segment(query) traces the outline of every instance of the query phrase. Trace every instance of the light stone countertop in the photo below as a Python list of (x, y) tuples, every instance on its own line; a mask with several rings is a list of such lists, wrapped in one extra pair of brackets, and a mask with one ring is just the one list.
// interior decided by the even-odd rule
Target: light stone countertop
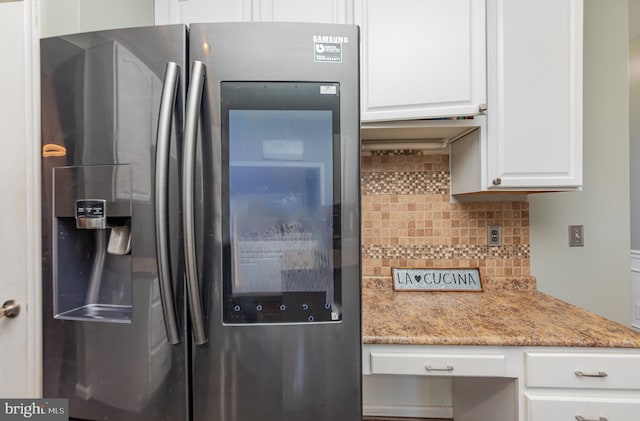
[(535, 278), (483, 280), (484, 292), (394, 292), (391, 278), (369, 278), (363, 280), (362, 297), (363, 344), (461, 345), (512, 346), (593, 347), (640, 348), (640, 333), (622, 325), (543, 293), (535, 290)]

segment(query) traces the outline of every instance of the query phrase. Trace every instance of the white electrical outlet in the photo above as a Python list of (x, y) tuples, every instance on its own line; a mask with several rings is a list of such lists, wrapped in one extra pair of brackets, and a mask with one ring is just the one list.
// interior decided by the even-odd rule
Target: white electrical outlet
[(487, 245), (490, 246), (501, 246), (502, 242), (501, 233), (501, 226), (487, 226)]

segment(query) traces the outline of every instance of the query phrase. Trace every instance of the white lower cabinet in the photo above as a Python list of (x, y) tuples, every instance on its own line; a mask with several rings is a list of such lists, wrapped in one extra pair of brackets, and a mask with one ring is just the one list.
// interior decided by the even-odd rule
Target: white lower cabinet
[(640, 419), (640, 399), (623, 399), (612, 397), (603, 398), (597, 397), (540, 396), (534, 396), (526, 395), (527, 421), (630, 421)]
[(555, 347), (398, 345), (380, 345), (363, 345), (364, 401), (364, 415), (453, 418), (457, 421), (631, 421), (640, 420), (640, 349)]
[(640, 355), (622, 354), (618, 355), (574, 353), (559, 354), (553, 353), (526, 353), (525, 357), (526, 371), (526, 387), (567, 388), (590, 389), (640, 389)]
[(575, 352), (525, 352), (525, 398), (527, 414), (527, 421), (552, 421), (559, 420), (598, 421), (629, 421), (640, 418), (640, 355), (631, 353)]
[(436, 376), (466, 376), (503, 377), (505, 372), (505, 355), (438, 354), (427, 354), (379, 353), (371, 353), (371, 374), (390, 374)]

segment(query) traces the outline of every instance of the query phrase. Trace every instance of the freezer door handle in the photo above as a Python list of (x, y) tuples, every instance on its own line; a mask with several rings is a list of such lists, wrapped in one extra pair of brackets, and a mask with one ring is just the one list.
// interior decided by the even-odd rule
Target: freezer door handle
[(182, 186), (183, 198), (183, 220), (184, 248), (187, 284), (187, 289), (190, 319), (192, 323), (193, 337), (195, 345), (201, 345), (207, 342), (204, 326), (204, 320), (197, 267), (195, 237), (194, 188), (196, 143), (206, 68), (202, 62), (194, 61), (191, 69), (190, 86), (187, 93), (184, 137)]
[(168, 199), (170, 148), (170, 143), (173, 117), (180, 72), (180, 66), (173, 62), (168, 62), (165, 68), (165, 72), (159, 111), (156, 145), (155, 180), (155, 223), (157, 262), (161, 301), (168, 341), (172, 344), (180, 343), (180, 337), (173, 295), (173, 285), (171, 274), (168, 226)]

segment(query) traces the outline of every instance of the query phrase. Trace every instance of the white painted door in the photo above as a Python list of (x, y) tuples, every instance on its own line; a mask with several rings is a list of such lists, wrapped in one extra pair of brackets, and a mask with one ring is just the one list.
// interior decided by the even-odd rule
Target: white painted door
[(40, 303), (38, 299), (39, 289), (39, 248), (38, 219), (39, 215), (37, 157), (37, 134), (34, 123), (35, 109), (33, 78), (34, 53), (32, 31), (32, 0), (20, 1), (0, 0), (0, 27), (3, 35), (0, 39), (0, 50), (2, 57), (0, 72), (0, 170), (1, 189), (0, 204), (0, 304), (12, 298), (22, 306), (19, 316), (13, 319), (0, 318), (0, 397), (37, 397), (40, 392), (40, 336), (39, 325)]

